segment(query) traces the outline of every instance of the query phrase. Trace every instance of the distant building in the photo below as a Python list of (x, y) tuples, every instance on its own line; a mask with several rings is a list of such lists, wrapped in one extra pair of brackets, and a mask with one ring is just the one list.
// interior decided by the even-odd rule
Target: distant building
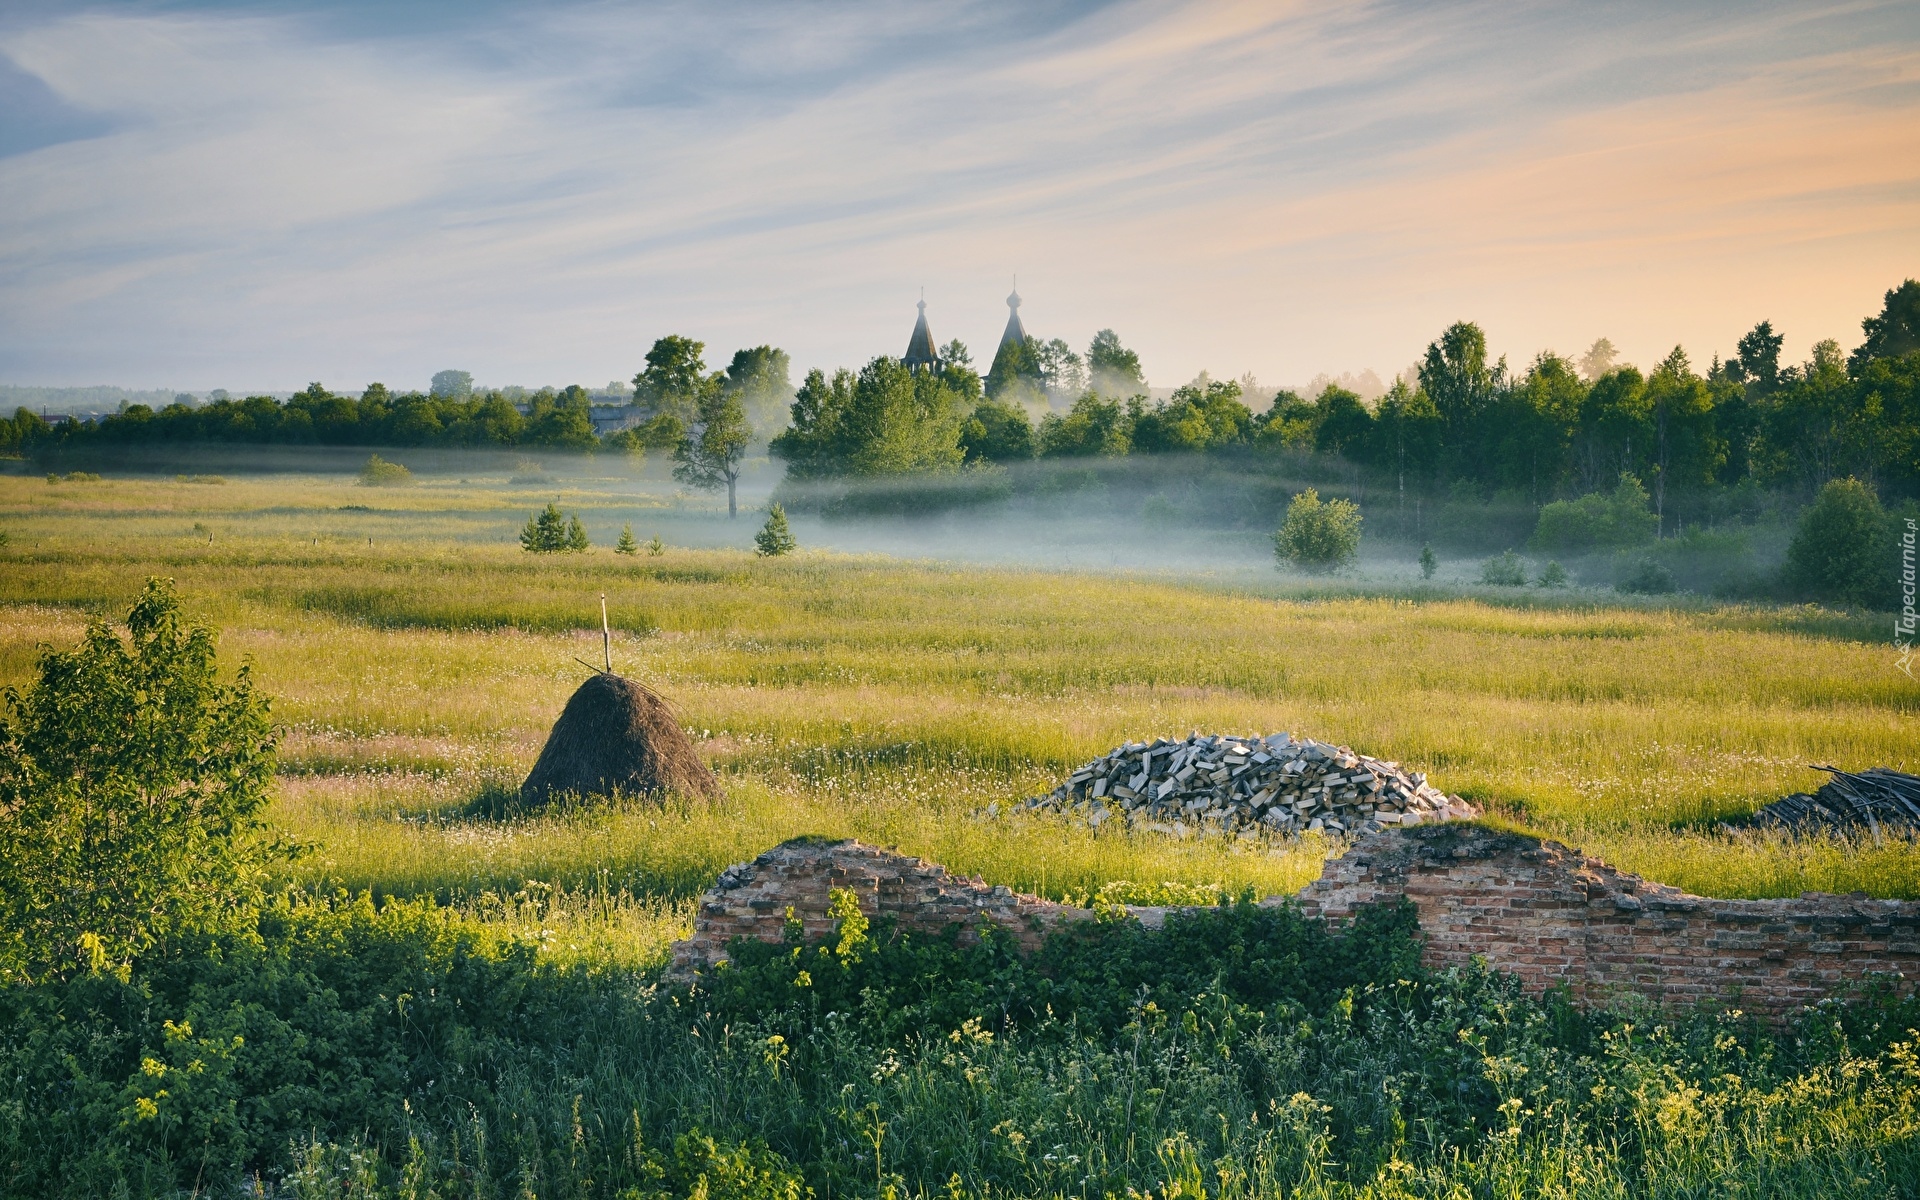
[(926, 302), (922, 300), (917, 304), (918, 316), (906, 353), (900, 362), (911, 371), (925, 370), (931, 372), (938, 372), (942, 365), (936, 350), (926, 315)]
[(1022, 301), (1015, 289), (1008, 297), (1006, 302), (1010, 310), (1008, 321), (996, 353), (996, 359), (1007, 350), (1008, 346), (1024, 347), (1027, 336), (1018, 311)]

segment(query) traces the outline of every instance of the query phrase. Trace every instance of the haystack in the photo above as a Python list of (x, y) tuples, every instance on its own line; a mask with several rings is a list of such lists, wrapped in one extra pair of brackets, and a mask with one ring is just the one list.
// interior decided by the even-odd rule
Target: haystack
[(569, 793), (580, 796), (635, 795), (666, 790), (711, 797), (721, 793), (716, 779), (699, 758), (692, 743), (660, 696), (639, 683), (611, 673), (597, 673), (580, 686), (566, 705), (520, 792), (521, 803), (532, 805)]

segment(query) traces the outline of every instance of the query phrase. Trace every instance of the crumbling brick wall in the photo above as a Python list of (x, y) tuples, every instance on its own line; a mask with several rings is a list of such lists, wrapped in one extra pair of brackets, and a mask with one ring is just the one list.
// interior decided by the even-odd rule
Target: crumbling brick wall
[(1565, 985), (1579, 1001), (1600, 1005), (1633, 995), (1673, 1006), (1716, 1001), (1775, 1017), (1845, 991), (1869, 974), (1903, 976), (1908, 987), (1920, 966), (1920, 903), (1810, 893), (1796, 899), (1726, 901), (1700, 897), (1623, 872), (1559, 844), (1469, 824), (1448, 824), (1378, 834), (1358, 842), (1297, 897), (1304, 911), (1339, 923), (1357, 906), (1405, 896), (1417, 907), (1428, 965), (1445, 968), (1481, 957), (1493, 968), (1518, 976), (1532, 990)]
[[(1698, 897), (1621, 872), (1559, 844), (1461, 822), (1379, 832), (1358, 842), (1298, 896), (1266, 903), (1297, 902), (1305, 913), (1340, 924), (1358, 906), (1407, 897), (1418, 911), (1428, 965), (1443, 968), (1480, 958), (1535, 990), (1565, 985), (1579, 1001), (1601, 1004), (1632, 995), (1671, 1005), (1721, 1001), (1774, 1017), (1838, 993), (1870, 974), (1904, 976), (1906, 987), (1920, 970), (1920, 903), (1812, 894), (1791, 900), (1731, 901)], [(800, 839), (729, 869), (698, 904), (694, 935), (674, 948), (671, 973), (680, 979), (723, 957), (735, 936), (780, 941), (790, 908), (810, 940), (831, 934), (830, 891), (851, 890), (868, 916), (891, 916), (902, 928), (935, 934), (957, 924), (968, 937), (985, 921), (999, 925), (1031, 951), (1058, 922), (1089, 918), (1092, 913), (950, 874), (938, 865), (855, 842)], [(1166, 909), (1135, 909), (1145, 924), (1159, 925)]]
[(964, 939), (973, 937), (983, 921), (1013, 932), (1023, 950), (1037, 950), (1047, 930), (1060, 921), (1087, 918), (1092, 913), (988, 884), (977, 878), (955, 877), (938, 865), (850, 840), (802, 839), (781, 844), (749, 862), (729, 867), (698, 903), (693, 936), (673, 947), (670, 976), (684, 979), (701, 967), (724, 959), (727, 945), (738, 936), (777, 943), (783, 937), (788, 911), (801, 922), (806, 940), (822, 939), (833, 931), (828, 911), (833, 889), (852, 891), (866, 915), (892, 917), (900, 929), (936, 934), (958, 924)]

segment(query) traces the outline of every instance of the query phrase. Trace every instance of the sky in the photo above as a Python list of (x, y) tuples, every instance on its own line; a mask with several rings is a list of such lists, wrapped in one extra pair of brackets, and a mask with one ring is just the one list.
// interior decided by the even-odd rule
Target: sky
[(1390, 378), (1454, 320), (1476, 320), (1516, 366), (1545, 349), (1576, 356), (1601, 335), (1644, 366), (1680, 343), (1702, 365), (1762, 318), (1786, 334), (1789, 360), (1830, 336), (1850, 348), (1886, 290), (1920, 271), (1920, 3), (1844, 3), (1383, 3), (818, 0), (504, 4), (486, 0), (75, 4), (12, 0), (0, 6), (0, 383), (247, 390), (424, 386), (436, 369), (468, 369), (482, 385), (600, 384), (634, 375), (656, 336), (700, 338), (714, 367), (743, 345), (778, 344), (801, 372), (903, 353), (923, 289), (935, 338), (966, 340), (983, 370), (999, 337), (1016, 275), (1028, 332), (1081, 347), (1111, 327), (1160, 386), (1248, 372), (1273, 385), (1371, 368)]

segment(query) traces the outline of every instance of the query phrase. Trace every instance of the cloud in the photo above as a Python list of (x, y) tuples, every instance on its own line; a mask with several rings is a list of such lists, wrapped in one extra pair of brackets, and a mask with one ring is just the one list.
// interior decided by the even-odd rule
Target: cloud
[(1920, 25), (1905, 5), (1747, 7), (1738, 13), (1634, 5), (898, 4), (818, 3), (416, 9), (397, 27), (380, 7), (56, 12), (0, 31), (0, 51), (42, 92), (40, 123), (0, 165), (0, 378), (243, 387), (419, 382), (455, 363), (492, 382), (594, 381), (630, 374), (653, 336), (679, 330), (727, 350), (772, 340), (813, 366), (900, 352), (922, 284), (939, 333), (991, 346), (1017, 270), (1031, 328), (1082, 343), (1097, 327), (1117, 327), (1159, 381), (1251, 370), (1270, 380), (1407, 362), (1446, 321), (1471, 315), (1517, 357), (1606, 335), (1639, 358), (1684, 340), (1702, 358), (1765, 315), (1803, 340), (1845, 335), (1920, 254)]

